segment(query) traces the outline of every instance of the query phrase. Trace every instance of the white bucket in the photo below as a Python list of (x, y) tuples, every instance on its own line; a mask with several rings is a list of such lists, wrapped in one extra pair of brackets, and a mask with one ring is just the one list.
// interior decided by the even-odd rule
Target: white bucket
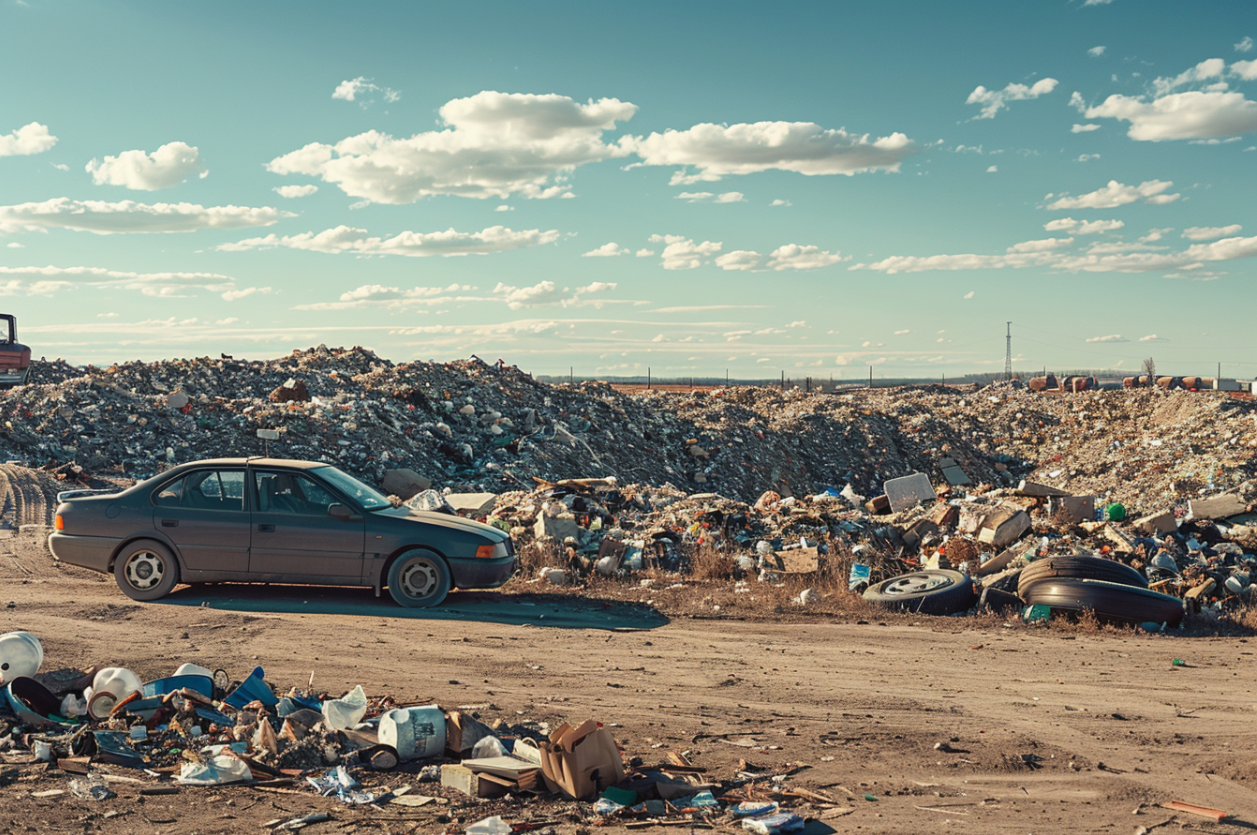
[(446, 737), (446, 718), (437, 704), (394, 709), (382, 714), (379, 721), (378, 736), (380, 743), (394, 747), (402, 761), (438, 757), (444, 752)]

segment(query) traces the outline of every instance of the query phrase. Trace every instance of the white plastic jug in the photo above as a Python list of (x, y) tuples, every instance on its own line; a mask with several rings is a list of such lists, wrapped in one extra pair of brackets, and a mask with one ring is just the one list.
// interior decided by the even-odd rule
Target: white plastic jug
[(36, 637), (26, 632), (12, 632), (0, 636), (0, 684), (6, 684), (19, 677), (33, 677), (42, 663), (43, 657), (42, 645)]
[(93, 719), (106, 719), (116, 704), (141, 688), (142, 683), (136, 674), (126, 668), (111, 667), (100, 670), (94, 677), (90, 696), (85, 692), (88, 704), (88, 713)]
[(443, 753), (446, 740), (446, 718), (437, 704), (393, 709), (381, 715), (379, 723), (378, 736), (380, 743), (394, 747), (403, 761), (436, 757)]

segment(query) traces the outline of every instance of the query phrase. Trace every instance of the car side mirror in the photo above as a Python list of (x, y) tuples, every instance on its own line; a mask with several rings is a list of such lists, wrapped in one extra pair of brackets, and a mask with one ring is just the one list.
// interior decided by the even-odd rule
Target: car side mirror
[(353, 513), (349, 507), (341, 503), (332, 503), (328, 509), (328, 515), (339, 520), (351, 522), (356, 521), (362, 521), (361, 515)]

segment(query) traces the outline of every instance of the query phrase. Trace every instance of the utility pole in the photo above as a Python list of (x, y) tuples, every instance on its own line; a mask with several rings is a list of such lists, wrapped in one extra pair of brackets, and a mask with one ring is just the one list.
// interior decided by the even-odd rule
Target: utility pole
[(648, 376), (647, 387), (649, 391), (651, 388), (651, 369), (652, 368), (648, 367)]
[(1011, 322), (1006, 322), (1006, 347), (1005, 370), (1005, 377), (1006, 381), (1011, 381), (1012, 377), (1011, 342)]
[(873, 386), (873, 369), (871, 364), (869, 367), (869, 378), (868, 387), (870, 390)]
[(784, 393), (785, 385), (785, 378), (784, 369), (781, 372), (781, 381), (780, 388)]

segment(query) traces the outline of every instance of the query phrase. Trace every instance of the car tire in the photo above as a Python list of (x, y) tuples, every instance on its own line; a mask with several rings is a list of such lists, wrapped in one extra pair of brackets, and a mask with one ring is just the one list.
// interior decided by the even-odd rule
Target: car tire
[(393, 562), (388, 575), (388, 590), (393, 599), (401, 606), (409, 608), (425, 608), (439, 605), (446, 598), (451, 586), (450, 572), (445, 560), (434, 552), (424, 549), (413, 549), (403, 553)]
[(1092, 579), (1055, 578), (1033, 585), (1024, 598), (1029, 605), (1043, 605), (1055, 610), (1078, 613), (1088, 610), (1093, 611), (1098, 619), (1105, 622), (1136, 624), (1147, 622), (1164, 623), (1172, 627), (1180, 623), (1184, 615), (1183, 602), (1178, 598), (1144, 588)]
[(130, 598), (139, 601), (152, 601), (166, 596), (179, 583), (180, 571), (178, 562), (169, 549), (157, 542), (141, 540), (128, 545), (117, 555), (114, 566), (114, 575), (119, 588)]
[(1032, 562), (1021, 571), (1018, 579), (1017, 592), (1023, 599), (1035, 584), (1060, 578), (1090, 579), (1146, 589), (1149, 581), (1137, 570), (1114, 560), (1088, 556), (1077, 555), (1048, 557)]
[(890, 608), (899, 609), (921, 614), (948, 615), (964, 611), (972, 607), (978, 596), (972, 578), (960, 572), (948, 570), (924, 570), (891, 578), (869, 587), (862, 596), (867, 601)]

